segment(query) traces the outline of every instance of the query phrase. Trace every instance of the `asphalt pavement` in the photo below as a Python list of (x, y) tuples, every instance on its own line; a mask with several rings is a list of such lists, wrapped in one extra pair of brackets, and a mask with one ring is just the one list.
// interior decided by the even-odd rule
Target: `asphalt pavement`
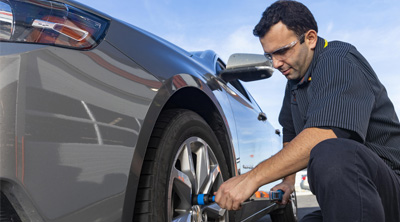
[[(319, 209), (319, 206), (314, 195), (310, 194), (307, 194), (303, 195), (299, 195), (297, 196), (298, 212), (298, 218), (299, 220), (305, 216), (307, 214)], [(270, 216), (268, 215), (264, 217), (256, 221), (259, 222), (271, 222)]]

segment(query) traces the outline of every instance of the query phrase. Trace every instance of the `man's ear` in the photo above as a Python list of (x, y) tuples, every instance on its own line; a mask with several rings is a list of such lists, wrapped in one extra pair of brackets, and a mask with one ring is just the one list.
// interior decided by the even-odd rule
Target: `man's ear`
[(305, 42), (309, 47), (312, 51), (313, 50), (315, 49), (318, 37), (317, 32), (314, 30), (310, 30), (306, 33), (305, 38)]

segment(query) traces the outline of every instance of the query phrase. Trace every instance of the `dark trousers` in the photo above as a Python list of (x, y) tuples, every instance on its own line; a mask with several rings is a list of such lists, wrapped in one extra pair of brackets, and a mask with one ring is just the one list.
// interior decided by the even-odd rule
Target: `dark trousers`
[(316, 197), (321, 209), (305, 216), (300, 222), (312, 222), (316, 221), (335, 222), (400, 222), (400, 176), (396, 174), (377, 155), (364, 145), (354, 141), (346, 139), (329, 139), (315, 146), (311, 152), (308, 167), (308, 178), (311, 190)]

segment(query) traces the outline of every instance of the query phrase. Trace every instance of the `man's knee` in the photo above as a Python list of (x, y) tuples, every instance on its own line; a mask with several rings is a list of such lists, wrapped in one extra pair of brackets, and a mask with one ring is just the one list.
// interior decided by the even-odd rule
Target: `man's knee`
[(316, 165), (314, 164), (322, 165), (322, 167), (326, 167), (330, 165), (340, 165), (348, 163), (349, 160), (354, 158), (355, 149), (361, 144), (351, 140), (347, 139), (336, 138), (332, 139), (325, 140), (316, 145), (312, 150), (310, 154), (310, 163)]
[(308, 174), (310, 185), (313, 190), (313, 182), (318, 181), (319, 185), (328, 186), (334, 184), (343, 179), (347, 176), (353, 176), (352, 170), (354, 169), (356, 148), (357, 148), (358, 144), (357, 142), (346, 139), (328, 139), (316, 145), (311, 152), (308, 167)]

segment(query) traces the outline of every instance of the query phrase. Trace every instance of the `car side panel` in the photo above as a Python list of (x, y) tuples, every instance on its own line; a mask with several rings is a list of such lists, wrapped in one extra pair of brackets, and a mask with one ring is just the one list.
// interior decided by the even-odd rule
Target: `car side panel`
[[(18, 44), (2, 43), (1, 60), (1, 88), (1, 95), (12, 87), (11, 92), (17, 99), (6, 104), (11, 107), (16, 107), (14, 115), (11, 108), (2, 118), (7, 119), (15, 119), (14, 129), (5, 129), (15, 133), (14, 138), (7, 138), (7, 142), (1, 144), (1, 163), (9, 163), (1, 172), (1, 181), (7, 181), (8, 189), (19, 189), (22, 193), (19, 198), (32, 199), (32, 209), (24, 210), (48, 221), (75, 221), (116, 220), (121, 217), (125, 190), (137, 137), (150, 104), (156, 93), (154, 89), (160, 88), (162, 83), (107, 43), (103, 42), (99, 47), (91, 51), (80, 51), (51, 47), (39, 47), (26, 44), (21, 51), (16, 51)], [(24, 200), (19, 199), (23, 206)]]

